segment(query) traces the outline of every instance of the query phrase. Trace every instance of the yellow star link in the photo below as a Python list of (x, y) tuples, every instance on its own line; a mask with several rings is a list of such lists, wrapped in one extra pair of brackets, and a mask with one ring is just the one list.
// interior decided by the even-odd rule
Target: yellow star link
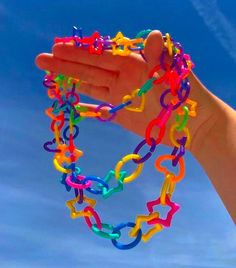
[[(130, 237), (134, 237), (136, 236), (139, 229), (141, 229), (141, 226), (143, 222), (146, 222), (154, 219), (159, 218), (160, 214), (157, 212), (155, 212), (149, 215), (140, 215), (136, 217), (136, 224), (134, 228), (130, 231), (129, 235)], [(154, 234), (162, 230), (163, 228), (164, 227), (160, 224), (155, 224), (147, 233), (143, 234), (142, 235), (142, 240), (143, 242), (147, 242)]]
[[(89, 212), (84, 212), (83, 210), (79, 211), (76, 211), (75, 205), (78, 201), (80, 197), (79, 194), (77, 197), (71, 200), (69, 200), (66, 202), (66, 206), (70, 209), (70, 215), (72, 219), (74, 219), (80, 217), (89, 216), (89, 218), (92, 214)], [(85, 196), (83, 197), (83, 201), (92, 207), (94, 207), (96, 204), (96, 200), (88, 198)]]
[[(130, 39), (126, 37), (121, 33), (123, 32), (118, 32), (116, 36), (111, 40), (117, 44), (111, 44), (112, 48), (112, 51), (113, 55), (127, 56), (132, 52), (128, 49), (129, 41)], [(120, 49), (119, 46), (123, 45), (123, 49)]]
[(116, 35), (112, 40), (112, 41), (116, 42), (120, 39), (123, 39), (124, 38), (124, 34), (123, 36), (122, 32), (119, 31)]

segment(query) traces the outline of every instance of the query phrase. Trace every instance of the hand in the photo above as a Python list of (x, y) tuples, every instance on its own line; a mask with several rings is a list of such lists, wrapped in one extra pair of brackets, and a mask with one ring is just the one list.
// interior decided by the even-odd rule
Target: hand
[[(53, 48), (53, 54), (40, 54), (36, 59), (36, 63), (38, 67), (44, 70), (48, 70), (81, 79), (84, 81), (79, 88), (80, 92), (96, 99), (117, 105), (121, 103), (124, 95), (129, 94), (135, 89), (140, 88), (148, 78), (148, 74), (151, 69), (159, 63), (163, 45), (162, 34), (158, 31), (153, 31), (148, 36), (145, 48), (145, 57), (147, 61), (146, 63), (141, 56), (133, 53), (126, 57), (118, 56), (113, 56), (111, 51), (104, 51), (102, 55), (91, 55), (84, 49), (78, 48), (68, 44), (56, 44)], [(236, 146), (234, 137), (236, 122), (236, 112), (213, 94), (201, 83), (192, 72), (189, 76), (191, 87), (189, 98), (197, 102), (197, 117), (190, 118), (187, 123), (192, 139), (189, 149), (198, 160), (208, 175), (235, 223), (236, 221), (235, 190), (236, 188), (235, 179), (235, 150)], [(168, 86), (163, 85), (155, 86), (146, 94), (146, 103), (144, 111), (141, 113), (131, 112), (124, 109), (118, 112), (115, 122), (143, 137), (145, 136), (145, 130), (148, 123), (158, 115), (161, 109), (159, 100), (161, 93)], [(164, 137), (162, 143), (166, 145), (173, 146), (170, 142), (168, 134), (170, 127), (175, 121), (175, 112), (171, 117), (166, 126), (166, 132)], [(157, 138), (158, 128), (153, 129), (152, 136)], [(94, 109), (93, 105), (83, 104)]]
[[(152, 31), (148, 36), (144, 52), (147, 62), (138, 54), (132, 53), (128, 56), (113, 56), (111, 51), (103, 51), (103, 55), (98, 55), (90, 54), (86, 49), (76, 47), (72, 44), (68, 44), (59, 43), (54, 45), (52, 49), (52, 54), (43, 53), (37, 56), (36, 60), (36, 64), (40, 69), (52, 71), (56, 73), (62, 73), (66, 75), (81, 79), (83, 82), (79, 88), (79, 92), (95, 99), (116, 105), (120, 104), (124, 95), (131, 94), (133, 90), (141, 87), (148, 79), (148, 75), (155, 65), (160, 64), (160, 58), (163, 48), (163, 43), (162, 34), (158, 31)], [(162, 108), (160, 104), (160, 99), (161, 93), (169, 86), (161, 84), (153, 87), (146, 95), (146, 102), (144, 111), (140, 113), (128, 111), (125, 109), (118, 111), (114, 121), (129, 130), (143, 137), (145, 136), (145, 129), (149, 122), (157, 116)], [(173, 113), (166, 127), (166, 133), (162, 141), (163, 144), (171, 146), (168, 134), (170, 126), (175, 122), (175, 113)], [(188, 125), (192, 137), (202, 123), (198, 120), (190, 118)], [(194, 100), (199, 99), (198, 93), (191, 92), (190, 97)], [(156, 126), (152, 132), (152, 137), (157, 137), (159, 130)], [(96, 109), (94, 105), (83, 104), (91, 109)], [(204, 120), (208, 116), (207, 112), (199, 119)], [(191, 75), (192, 79), (195, 76)]]

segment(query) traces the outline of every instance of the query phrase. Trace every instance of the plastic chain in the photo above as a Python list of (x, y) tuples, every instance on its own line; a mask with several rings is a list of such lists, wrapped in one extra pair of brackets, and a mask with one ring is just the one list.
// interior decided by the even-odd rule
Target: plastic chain
[[(195, 117), (197, 103), (189, 98), (190, 88), (188, 76), (194, 66), (189, 55), (184, 54), (181, 44), (177, 42), (175, 42), (168, 32), (163, 38), (164, 42), (164, 48), (160, 58), (160, 63), (150, 71), (146, 82), (138, 88), (131, 89), (131, 93), (122, 97), (121, 104), (115, 106), (109, 103), (103, 103), (97, 106), (94, 112), (80, 106), (79, 87), (81, 82), (79, 79), (47, 71), (43, 83), (48, 89), (48, 97), (53, 100), (52, 106), (46, 109), (45, 113), (52, 120), (50, 128), (54, 135), (53, 139), (44, 143), (44, 149), (55, 154), (53, 161), (55, 168), (62, 173), (61, 182), (68, 191), (74, 190), (75, 198), (66, 202), (72, 218), (84, 217), (86, 224), (96, 234), (110, 240), (116, 248), (124, 250), (135, 247), (141, 241), (146, 242), (155, 234), (170, 226), (175, 213), (179, 210), (180, 206), (171, 200), (177, 183), (183, 179), (185, 172), (184, 154), (191, 141), (191, 136), (187, 124), (191, 117)], [(79, 125), (81, 121), (87, 118), (92, 118), (104, 122), (112, 121), (120, 110), (125, 109), (131, 112), (142, 113), (145, 107), (146, 99), (146, 94), (158, 84), (162, 84), (164, 88), (160, 98), (161, 111), (146, 127), (144, 140), (139, 143), (132, 153), (125, 156), (103, 177), (94, 176), (81, 174), (81, 170), (77, 165), (78, 160), (84, 153), (76, 148), (73, 141), (80, 135)], [(173, 145), (172, 153), (163, 155), (157, 158), (155, 162), (156, 169), (162, 174), (164, 178), (160, 192), (155, 200), (147, 202), (147, 215), (138, 215), (135, 222), (129, 222), (121, 223), (115, 226), (111, 224), (103, 223), (98, 213), (95, 209), (96, 200), (85, 195), (100, 195), (105, 199), (123, 190), (124, 184), (132, 182), (140, 175), (145, 163), (153, 154), (165, 135), (169, 135), (170, 140)], [(72, 43), (77, 47), (87, 49), (90, 53), (100, 55), (105, 50), (110, 50), (114, 55), (127, 56), (133, 53), (139, 53), (145, 61), (144, 50), (147, 36), (152, 30), (144, 30), (138, 33), (134, 39), (127, 38), (120, 31), (113, 39), (108, 36), (102, 36), (96, 31), (90, 36), (84, 36), (81, 28), (73, 27), (73, 33), (71, 37), (55, 38), (55, 42)], [(127, 227), (131, 228), (130, 235), (134, 240), (126, 245), (117, 241), (121, 236), (121, 230)], [(161, 218), (159, 212), (153, 209), (159, 205), (171, 207), (165, 218)], [(127, 175), (124, 166), (127, 161), (131, 161), (136, 165), (132, 174)], [(166, 133), (166, 124), (173, 115), (177, 121), (168, 127), (169, 133)], [(144, 234), (141, 229), (143, 221), (152, 227)], [(163, 162), (170, 159), (174, 171), (167, 169)], [(146, 154), (142, 156), (138, 153), (145, 145), (149, 147)], [(152, 133), (154, 127), (159, 129), (158, 134), (155, 138)], [(166, 54), (173, 60), (170, 64), (165, 62)], [(111, 187), (111, 180), (117, 180), (117, 187)], [(78, 208), (86, 202), (87, 206), (83, 209)], [(108, 113), (104, 114), (103, 107), (107, 109)], [(138, 107), (132, 103), (140, 103)]]

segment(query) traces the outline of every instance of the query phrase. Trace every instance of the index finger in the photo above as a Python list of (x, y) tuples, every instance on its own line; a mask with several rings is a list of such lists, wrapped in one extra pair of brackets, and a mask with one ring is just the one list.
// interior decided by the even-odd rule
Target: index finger
[(132, 57), (128, 57), (120, 56), (118, 55), (114, 56), (111, 51), (104, 50), (101, 55), (93, 54), (89, 53), (89, 51), (85, 48), (76, 47), (74, 44), (70, 43), (57, 43), (53, 46), (52, 50), (52, 54), (53, 53), (55, 57), (65, 60), (83, 64), (90, 65), (111, 71), (119, 71), (123, 68), (122, 67), (127, 60), (132, 61)]

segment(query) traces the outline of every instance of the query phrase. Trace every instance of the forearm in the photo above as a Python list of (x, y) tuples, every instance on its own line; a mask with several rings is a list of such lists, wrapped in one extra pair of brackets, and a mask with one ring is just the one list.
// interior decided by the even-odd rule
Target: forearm
[(196, 79), (193, 83), (197, 90), (201, 90), (205, 97), (199, 101), (205, 101), (209, 103), (214, 107), (211, 115), (206, 118), (206, 119), (199, 128), (196, 132), (194, 139), (194, 144), (190, 150), (199, 162), (207, 174), (233, 220), (236, 224), (236, 111), (229, 106), (210, 92)]

